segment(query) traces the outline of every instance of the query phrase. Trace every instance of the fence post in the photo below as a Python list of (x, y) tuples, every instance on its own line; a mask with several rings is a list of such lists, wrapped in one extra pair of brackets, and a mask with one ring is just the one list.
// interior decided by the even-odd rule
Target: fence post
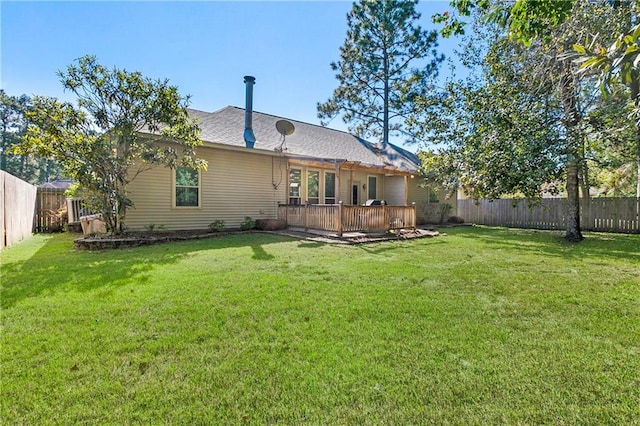
[(304, 220), (305, 231), (309, 230), (308, 229), (308, 214), (309, 202), (308, 199), (305, 203), (305, 207)]
[(338, 205), (337, 224), (337, 235), (342, 238), (343, 232), (343, 222), (342, 218), (343, 210), (343, 202), (339, 201)]

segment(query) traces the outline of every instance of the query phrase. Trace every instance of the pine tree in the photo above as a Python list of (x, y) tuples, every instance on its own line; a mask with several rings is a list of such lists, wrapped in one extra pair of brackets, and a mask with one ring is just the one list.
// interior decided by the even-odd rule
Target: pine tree
[(421, 15), (416, 10), (417, 1), (391, 0), (356, 2), (347, 16), (348, 30), (344, 44), (340, 49), (340, 60), (331, 64), (339, 84), (330, 99), (318, 106), (318, 115), (323, 125), (340, 114), (351, 131), (362, 137), (379, 137), (383, 144), (388, 143), (390, 133), (402, 133), (404, 120), (411, 108), (416, 95), (427, 90), (429, 78), (434, 76), (443, 57), (437, 53), (437, 31), (423, 31), (417, 23)]

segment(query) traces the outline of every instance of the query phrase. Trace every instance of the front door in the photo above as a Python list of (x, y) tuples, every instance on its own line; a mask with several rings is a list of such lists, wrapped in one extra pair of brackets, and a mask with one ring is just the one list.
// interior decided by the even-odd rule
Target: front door
[(352, 205), (358, 205), (359, 203), (358, 190), (359, 192), (359, 183), (354, 183), (352, 187)]

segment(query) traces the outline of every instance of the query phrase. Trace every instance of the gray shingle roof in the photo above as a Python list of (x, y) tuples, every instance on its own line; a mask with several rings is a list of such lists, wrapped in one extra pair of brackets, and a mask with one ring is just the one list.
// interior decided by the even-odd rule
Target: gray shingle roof
[[(312, 157), (317, 159), (346, 160), (376, 167), (394, 167), (406, 172), (415, 172), (420, 164), (416, 155), (392, 144), (385, 146), (371, 143), (348, 133), (312, 124), (287, 119), (296, 127), (294, 133), (286, 137), (285, 144), (287, 154), (294, 156)], [(207, 142), (240, 147), (245, 147), (244, 134), (244, 109), (232, 106), (228, 106), (217, 111), (210, 113), (189, 108), (189, 114), (193, 117), (197, 117), (203, 141)], [(276, 129), (275, 123), (284, 118), (253, 111), (252, 122), (256, 141), (254, 149), (272, 151), (281, 146), (282, 138)]]
[(69, 189), (74, 182), (70, 179), (56, 179), (56, 180), (39, 185), (40, 188), (55, 189), (65, 190)]

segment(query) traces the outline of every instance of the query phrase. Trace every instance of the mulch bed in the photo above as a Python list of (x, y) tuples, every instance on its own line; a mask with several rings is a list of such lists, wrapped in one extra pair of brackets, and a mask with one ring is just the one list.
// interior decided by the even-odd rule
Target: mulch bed
[(206, 230), (138, 232), (115, 236), (107, 235), (84, 237), (78, 238), (74, 240), (75, 249), (98, 250), (128, 248), (175, 241), (183, 241), (221, 237), (230, 235), (252, 233), (274, 233), (292, 237), (328, 243), (358, 244), (411, 239), (416, 238), (434, 237), (444, 235), (432, 230), (417, 229), (415, 230), (403, 230), (397, 233), (363, 235), (339, 237), (327, 236), (321, 236), (304, 232), (283, 230), (279, 231), (262, 231), (258, 230), (213, 232)]
[[(239, 233), (237, 232), (212, 232), (208, 230), (190, 230), (185, 231), (137, 232), (120, 235), (107, 235), (83, 237), (74, 240), (74, 246), (78, 249), (98, 250), (137, 247), (147, 245), (176, 241), (183, 241), (208, 238), (219, 237)], [(254, 231), (240, 231), (245, 233)]]

